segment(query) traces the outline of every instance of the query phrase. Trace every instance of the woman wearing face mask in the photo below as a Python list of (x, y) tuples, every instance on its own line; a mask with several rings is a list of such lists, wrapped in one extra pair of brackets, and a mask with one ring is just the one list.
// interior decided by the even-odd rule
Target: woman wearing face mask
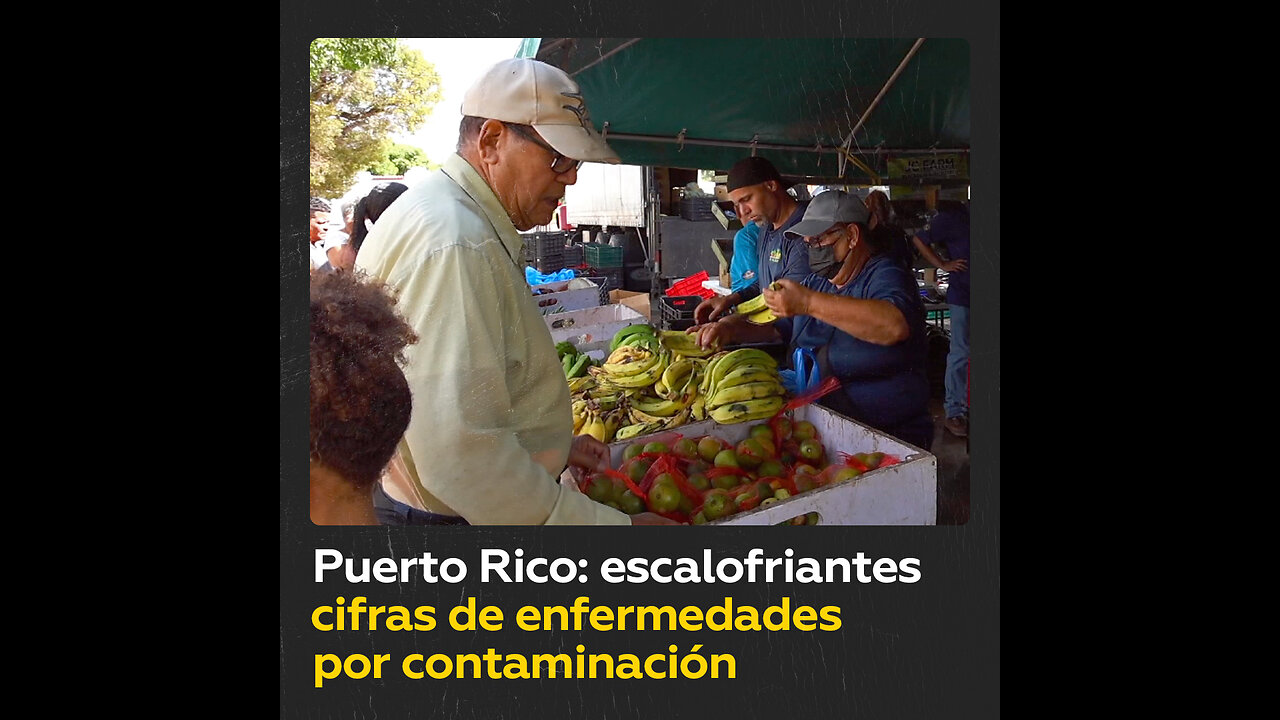
[(892, 237), (886, 228), (873, 231), (868, 228), (870, 214), (865, 204), (856, 196), (832, 189), (813, 198), (801, 221), (785, 232), (804, 241), (809, 249), (810, 274), (800, 284), (786, 278), (776, 281), (778, 289), (763, 290), (767, 305), (780, 319), (770, 325), (741, 324), (727, 341), (739, 343), (789, 341), (792, 348), (809, 348), (816, 355), (822, 379), (835, 375), (841, 382), (841, 389), (822, 398), (820, 404), (922, 449), (930, 450), (934, 431), (928, 408), (930, 389), (926, 372), (925, 313), (914, 277), (889, 254)]

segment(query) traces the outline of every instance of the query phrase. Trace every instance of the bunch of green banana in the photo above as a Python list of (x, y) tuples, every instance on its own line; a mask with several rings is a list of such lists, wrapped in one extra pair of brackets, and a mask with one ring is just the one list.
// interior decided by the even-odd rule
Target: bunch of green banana
[[(746, 316), (746, 321), (756, 324), (764, 324), (773, 323), (777, 318), (767, 306), (762, 293), (753, 298), (738, 305), (734, 313)], [(770, 284), (769, 289), (777, 291), (781, 286), (776, 282)]]
[(641, 323), (626, 326), (617, 332), (612, 339), (609, 348), (611, 352), (624, 345), (638, 345), (651, 350), (657, 350), (658, 340), (655, 329), (650, 325)]
[(690, 408), (695, 417), (702, 413), (721, 424), (730, 424), (769, 418), (785, 404), (785, 392), (778, 374), (776, 361), (764, 351), (754, 348), (740, 348), (711, 356), (707, 363), (700, 388), (702, 402)]
[(561, 341), (556, 344), (556, 349), (562, 364), (562, 369), (567, 380), (581, 377), (585, 375), (594, 362), (587, 354), (579, 352), (578, 348), (570, 341)]

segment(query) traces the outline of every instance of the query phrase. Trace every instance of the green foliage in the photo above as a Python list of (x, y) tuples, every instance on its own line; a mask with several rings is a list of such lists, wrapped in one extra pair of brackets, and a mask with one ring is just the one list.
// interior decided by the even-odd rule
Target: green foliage
[(313, 42), (311, 48), (310, 120), (310, 192), (312, 196), (333, 197), (342, 195), (352, 184), (357, 173), (385, 162), (396, 162), (391, 155), (395, 148), (390, 136), (411, 133), (423, 123), (441, 97), (439, 75), (419, 52), (400, 45), (393, 39), (322, 39)]
[(371, 173), (375, 175), (404, 175), (408, 169), (417, 166), (429, 166), (429, 160), (425, 154), (420, 148), (396, 143), (388, 148), (386, 156), (366, 168)]

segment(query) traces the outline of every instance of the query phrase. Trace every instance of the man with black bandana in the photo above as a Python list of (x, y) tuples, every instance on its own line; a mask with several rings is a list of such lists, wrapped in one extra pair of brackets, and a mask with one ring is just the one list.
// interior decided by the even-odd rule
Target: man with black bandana
[(755, 222), (761, 227), (758, 240), (758, 270), (755, 283), (725, 296), (718, 296), (704, 300), (695, 308), (694, 319), (700, 342), (709, 347), (731, 326), (745, 321), (740, 315), (728, 315), (732, 307), (759, 295), (761, 289), (780, 278), (789, 278), (799, 282), (810, 273), (808, 252), (802, 243), (786, 236), (785, 231), (800, 221), (809, 201), (798, 201), (788, 194), (780, 174), (770, 161), (762, 157), (747, 157), (734, 164), (728, 175), (728, 197), (733, 202), (743, 223)]
[(837, 376), (842, 387), (819, 400), (820, 404), (927, 451), (933, 440), (933, 425), (928, 408), (930, 391), (926, 370), (925, 312), (914, 277), (890, 255), (891, 235), (886, 228), (869, 229), (869, 210), (857, 196), (831, 189), (812, 199), (801, 221), (785, 232), (808, 247), (812, 273), (799, 282), (786, 278), (778, 279), (779, 290), (763, 290), (767, 305), (779, 319), (770, 325), (733, 324), (724, 339), (733, 342), (789, 342), (790, 346), (810, 349), (816, 355), (822, 378)]

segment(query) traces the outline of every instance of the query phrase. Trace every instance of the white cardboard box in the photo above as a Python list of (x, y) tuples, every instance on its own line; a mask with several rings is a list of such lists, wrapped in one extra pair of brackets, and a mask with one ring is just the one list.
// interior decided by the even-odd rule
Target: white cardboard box
[[(937, 483), (937, 458), (931, 454), (818, 405), (810, 404), (792, 412), (793, 421), (808, 420), (814, 424), (822, 439), (829, 461), (840, 458), (839, 453), (882, 452), (898, 459), (899, 463), (869, 471), (855, 478), (809, 491), (770, 505), (738, 513), (708, 525), (775, 525), (812, 511), (820, 513), (819, 525), (936, 525)], [(722, 425), (710, 420), (683, 425), (673, 430), (610, 444), (612, 468), (621, 466), (625, 448), (633, 443), (660, 440), (670, 443), (680, 436), (694, 438), (710, 434), (735, 444), (748, 436), (751, 426), (763, 421)]]
[(544, 316), (570, 311), (601, 306), (600, 286), (596, 281), (588, 279), (592, 286), (571, 290), (567, 289), (571, 281), (562, 281), (533, 286), (531, 290), (536, 289), (545, 291), (532, 297)]
[(641, 314), (623, 304), (611, 304), (544, 316), (544, 320), (548, 325), (554, 342), (566, 340), (574, 343), (581, 352), (589, 352), (607, 346), (617, 332), (628, 325), (648, 322)]

